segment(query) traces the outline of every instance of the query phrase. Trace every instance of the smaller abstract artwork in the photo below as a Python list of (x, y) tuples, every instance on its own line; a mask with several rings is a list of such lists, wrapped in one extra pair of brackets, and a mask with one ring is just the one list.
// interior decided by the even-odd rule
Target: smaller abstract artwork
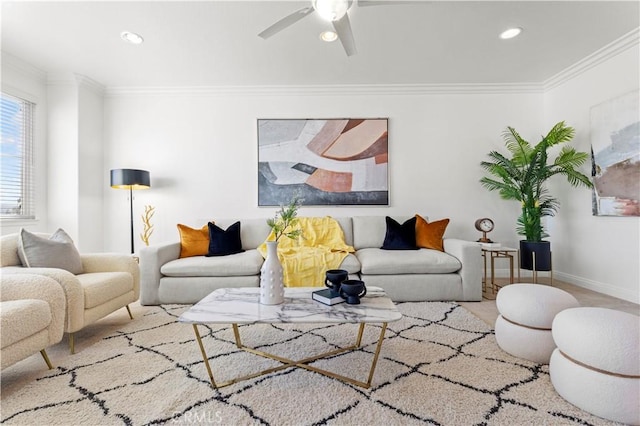
[(640, 92), (635, 91), (595, 106), (591, 110), (591, 146), (593, 187), (593, 214), (599, 216), (640, 216), (640, 121), (639, 106)]
[(388, 205), (388, 130), (386, 118), (372, 119), (258, 119), (258, 206), (275, 206), (287, 204), (295, 194), (303, 199), (302, 205)]

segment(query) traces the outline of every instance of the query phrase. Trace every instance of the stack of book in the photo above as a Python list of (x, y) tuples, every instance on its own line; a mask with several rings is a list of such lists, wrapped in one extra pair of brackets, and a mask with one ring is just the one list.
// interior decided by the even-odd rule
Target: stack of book
[(321, 303), (328, 305), (332, 305), (344, 302), (345, 300), (340, 295), (336, 296), (332, 291), (332, 289), (325, 289), (319, 290), (312, 292), (312, 299)]

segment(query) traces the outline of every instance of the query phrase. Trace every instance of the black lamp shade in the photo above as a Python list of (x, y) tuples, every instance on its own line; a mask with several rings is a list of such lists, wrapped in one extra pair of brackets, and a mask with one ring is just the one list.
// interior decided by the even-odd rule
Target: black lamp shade
[(123, 189), (131, 189), (135, 190), (142, 189), (146, 189), (150, 187), (150, 175), (148, 171), (136, 169), (112, 169), (110, 173), (110, 182), (112, 188)]

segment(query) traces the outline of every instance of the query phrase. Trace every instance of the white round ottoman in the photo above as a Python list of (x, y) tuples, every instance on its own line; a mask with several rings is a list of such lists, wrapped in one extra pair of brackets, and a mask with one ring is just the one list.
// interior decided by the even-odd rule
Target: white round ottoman
[(498, 345), (506, 352), (517, 357), (522, 358), (538, 363), (547, 364), (555, 347), (551, 331), (552, 322), (557, 313), (566, 309), (578, 307), (579, 303), (574, 297), (565, 291), (551, 286), (532, 284), (513, 284), (502, 288), (498, 293), (496, 300), (497, 308), (500, 314), (495, 322), (495, 334)]
[(597, 416), (625, 424), (640, 425), (640, 317), (628, 313), (602, 308), (585, 307), (566, 310), (558, 314), (553, 322), (552, 333), (557, 346), (552, 355), (549, 367), (551, 382), (558, 393), (567, 401), (580, 408)]

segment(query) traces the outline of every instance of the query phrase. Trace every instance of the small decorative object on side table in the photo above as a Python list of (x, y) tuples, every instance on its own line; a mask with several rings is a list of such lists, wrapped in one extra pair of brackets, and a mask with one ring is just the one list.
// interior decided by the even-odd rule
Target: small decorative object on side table
[(486, 243), (490, 243), (493, 241), (487, 238), (487, 233), (492, 231), (494, 228), (494, 222), (489, 218), (481, 218), (475, 221), (475, 227), (478, 231), (482, 232), (482, 237), (476, 241)]

